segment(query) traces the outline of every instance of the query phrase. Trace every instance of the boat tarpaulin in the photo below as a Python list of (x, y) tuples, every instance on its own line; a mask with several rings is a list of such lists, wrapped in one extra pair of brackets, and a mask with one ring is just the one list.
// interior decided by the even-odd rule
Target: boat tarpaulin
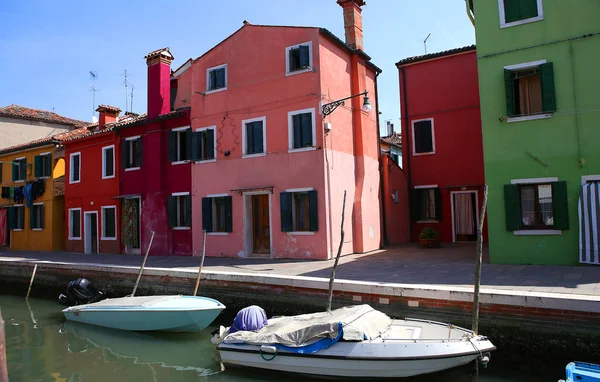
[(600, 183), (596, 182), (592, 182), (582, 185), (578, 211), (579, 213), (579, 231), (580, 263), (596, 264), (600, 264)]
[[(347, 341), (355, 341), (370, 340), (378, 337), (390, 327), (392, 321), (387, 315), (374, 309), (368, 305), (364, 304), (350, 307), (346, 307), (327, 312), (314, 313), (295, 316), (282, 316), (269, 319), (267, 325), (258, 331), (239, 331), (228, 335), (223, 339), (223, 343), (243, 343), (257, 345), (277, 344), (289, 347), (302, 347), (313, 344), (323, 339), (334, 339), (340, 337)], [(341, 329), (342, 335), (338, 335)]]

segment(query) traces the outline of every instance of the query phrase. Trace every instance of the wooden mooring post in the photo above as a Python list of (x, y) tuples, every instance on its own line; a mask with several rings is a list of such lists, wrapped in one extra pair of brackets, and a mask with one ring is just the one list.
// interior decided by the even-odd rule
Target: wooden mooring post
[(331, 274), (329, 284), (329, 291), (328, 298), (327, 311), (330, 312), (331, 310), (332, 304), (333, 286), (335, 278), (335, 274), (336, 270), (342, 250), (345, 235), (344, 230), (345, 204), (346, 206), (346, 190), (344, 190), (343, 203), (341, 219), (341, 231), (340, 242), (337, 253), (333, 268)]
[(480, 213), (479, 224), (477, 234), (477, 249), (476, 266), (474, 286), (474, 296), (473, 309), (472, 328), (473, 332), (478, 333), (479, 325), (479, 310), (480, 290), (481, 276), (483, 244), (483, 228), (487, 204), (488, 194), (488, 186), (484, 185), (482, 206)]
[(5, 330), (4, 321), (2, 317), (1, 310), (0, 312), (0, 382), (8, 382), (8, 374), (6, 358), (6, 351)]

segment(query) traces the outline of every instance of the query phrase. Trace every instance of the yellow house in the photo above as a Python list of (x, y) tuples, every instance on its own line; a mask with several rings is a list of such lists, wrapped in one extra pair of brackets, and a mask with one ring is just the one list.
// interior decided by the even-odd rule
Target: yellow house
[(82, 128), (0, 150), (0, 184), (2, 192), (0, 200), (0, 246), (4, 245), (16, 250), (47, 251), (63, 250), (65, 246), (64, 201), (64, 176), (65, 172), (64, 149), (60, 144), (65, 139), (85, 133), (88, 129)]

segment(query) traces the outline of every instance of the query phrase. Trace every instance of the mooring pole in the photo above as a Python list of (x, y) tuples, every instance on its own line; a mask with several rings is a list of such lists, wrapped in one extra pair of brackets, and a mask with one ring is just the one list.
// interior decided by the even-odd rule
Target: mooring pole
[(133, 291), (131, 295), (132, 297), (135, 296), (136, 291), (142, 275), (146, 262), (155, 234), (155, 230), (152, 233), (151, 239), (148, 246), (143, 262), (134, 287)]
[(479, 220), (479, 224), (477, 234), (477, 249), (476, 266), (474, 288), (474, 298), (473, 315), (472, 328), (473, 332), (478, 333), (479, 317), (479, 307), (481, 274), (482, 262), (482, 256), (483, 232), (483, 228), (487, 204), (488, 194), (488, 186), (484, 184), (483, 195), (483, 200)]
[(0, 311), (0, 382), (8, 382), (7, 360), (6, 359), (6, 346), (5, 335), (4, 320)]
[(327, 310), (329, 313), (331, 310), (332, 302), (333, 286), (335, 275), (336, 270), (342, 250), (344, 239), (344, 222), (346, 199), (346, 190), (344, 190), (343, 203), (341, 219), (341, 234), (339, 247), (331, 274), (329, 284), (329, 290)]
[(37, 269), (38, 264), (36, 263), (34, 267), (30, 281), (29, 287), (26, 295), (26, 299), (28, 299), (32, 286), (35, 276)]
[(195, 287), (193, 296), (196, 296), (199, 285), (200, 282), (204, 259), (205, 259), (206, 245), (207, 231), (203, 229), (203, 247), (201, 261), (198, 273)]

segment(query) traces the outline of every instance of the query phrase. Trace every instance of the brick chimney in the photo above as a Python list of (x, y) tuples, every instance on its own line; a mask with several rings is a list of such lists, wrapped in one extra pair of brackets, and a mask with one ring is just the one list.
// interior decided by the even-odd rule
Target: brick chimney
[(147, 111), (148, 119), (152, 119), (166, 113), (170, 112), (170, 74), (171, 76), (170, 64), (174, 58), (168, 48), (164, 48), (152, 52), (145, 56), (147, 62), (148, 68)]
[(96, 111), (99, 112), (99, 117), (98, 130), (102, 130), (105, 128), (106, 124), (111, 123), (116, 121), (121, 111), (119, 108), (107, 105), (99, 105)]
[(345, 40), (347, 45), (354, 49), (358, 49), (363, 50), (363, 40), (361, 7), (367, 4), (364, 0), (337, 0), (337, 3), (343, 8), (345, 35)]

